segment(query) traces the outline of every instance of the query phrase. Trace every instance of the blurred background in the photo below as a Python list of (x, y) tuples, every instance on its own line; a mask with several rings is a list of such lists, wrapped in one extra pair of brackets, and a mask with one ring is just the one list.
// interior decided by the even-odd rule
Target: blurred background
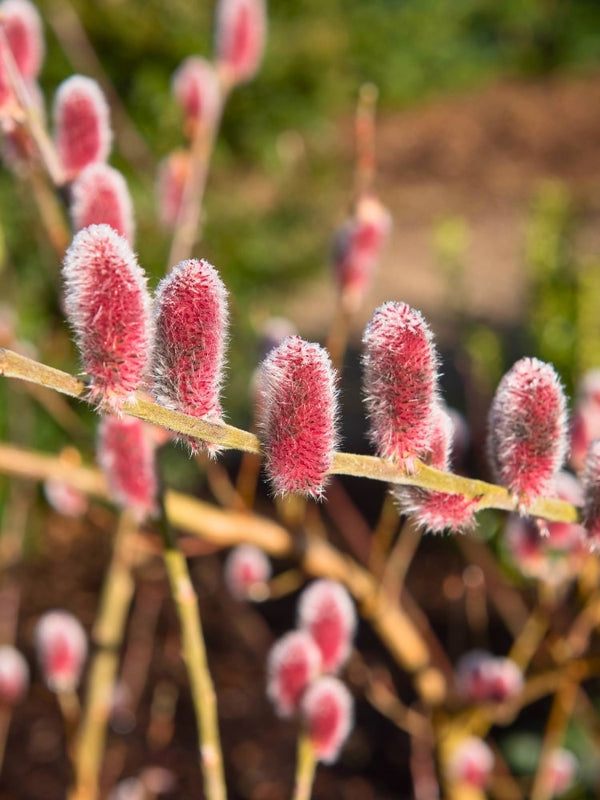
[[(251, 422), (250, 377), (259, 357), (261, 328), (272, 315), (289, 317), (306, 339), (324, 341), (337, 302), (330, 266), (332, 235), (349, 213), (354, 183), (354, 110), (361, 85), (370, 81), (378, 87), (376, 192), (393, 216), (393, 230), (368, 297), (354, 320), (343, 385), (345, 450), (366, 450), (358, 365), (361, 330), (375, 307), (387, 299), (403, 300), (425, 312), (442, 350), (446, 398), (467, 416), (473, 434), (468, 470), (486, 478), (481, 442), (489, 400), (503, 372), (521, 355), (536, 355), (555, 364), (570, 392), (581, 374), (600, 363), (600, 8), (597, 0), (307, 0), (270, 0), (267, 53), (256, 80), (234, 91), (226, 110), (207, 186), (203, 238), (196, 252), (217, 266), (231, 294), (232, 321), (228, 377), (224, 400), (228, 421), (247, 428)], [(165, 270), (171, 235), (157, 224), (155, 181), (158, 162), (183, 142), (181, 114), (170, 94), (170, 77), (183, 59), (192, 54), (211, 55), (213, 3), (197, 0), (78, 0), (40, 0), (48, 50), (41, 78), (48, 109), (55, 86), (75, 71), (97, 78), (108, 93), (117, 137), (111, 163), (126, 175), (135, 203), (139, 259), (155, 286)], [(233, 796), (272, 800), (285, 796), (295, 733), (276, 722), (262, 695), (263, 677), (260, 657), (273, 635), (289, 627), (294, 604), (280, 604), (261, 615), (235, 609), (239, 621), (222, 630), (223, 609), (232, 611), (216, 572), (217, 556), (206, 556), (196, 570), (218, 674), (230, 763), (240, 776), (250, 761), (262, 765), (259, 779), (240, 777)], [(40, 492), (0, 479), (0, 506), (4, 527), (19, 521), (30, 561), (20, 576), (26, 600), (22, 638), (26, 652), (34, 619), (48, 604), (76, 608), (86, 626), (92, 623), (114, 518), (100, 506), (81, 524), (49, 512)], [(79, 364), (60, 307), (59, 263), (39, 223), (28, 185), (4, 168), (0, 173), (0, 269), (2, 321), (38, 360), (76, 373)], [(0, 798), (59, 797), (68, 768), (60, 747), (60, 725), (48, 720), (48, 700), (41, 688), (19, 724), (0, 789)], [(371, 708), (360, 711), (365, 734), (355, 740), (351, 763), (364, 766), (364, 779), (347, 762), (335, 786), (322, 776), (316, 798), (403, 798), (393, 787), (408, 786), (406, 742), (398, 742)], [(95, 414), (79, 407), (76, 436), (13, 384), (0, 382), (0, 439), (52, 452), (75, 442), (87, 462), (93, 459)], [(456, 603), (450, 610), (443, 596), (433, 599), (423, 569), (463, 576), (464, 561), (452, 544), (436, 540), (425, 545), (409, 583), (443, 641), (458, 653), (469, 638)], [(173, 611), (162, 606), (163, 576), (147, 571), (140, 591), (154, 614), (164, 658), (152, 662), (152, 684), (165, 690), (158, 700), (147, 689), (140, 719), (152, 719), (152, 700), (174, 703), (186, 680), (178, 664)], [(178, 773), (181, 788), (168, 796), (183, 797), (198, 776), (188, 762), (193, 733), (192, 712), (180, 707), (175, 741), (163, 762)], [(123, 722), (127, 749), (113, 749), (113, 777), (139, 768), (148, 760), (143, 737)], [(165, 454), (174, 486), (209, 496), (210, 492), (181, 449)], [(367, 521), (375, 520), (384, 489), (356, 481), (347, 483)], [(489, 631), (499, 652), (506, 644), (506, 631), (491, 618)], [(489, 539), (498, 531), (498, 518), (490, 514), (482, 528)], [(367, 630), (359, 644), (367, 654), (379, 647)], [(28, 735), (31, 763), (17, 761)], [(154, 741), (160, 762), (163, 730)], [(238, 468), (235, 454), (225, 465), (233, 473)], [(246, 708), (247, 728), (235, 715)]]

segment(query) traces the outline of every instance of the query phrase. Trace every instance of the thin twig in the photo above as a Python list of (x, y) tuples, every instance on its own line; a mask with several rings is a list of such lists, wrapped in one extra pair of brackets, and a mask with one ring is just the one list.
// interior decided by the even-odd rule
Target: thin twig
[(137, 527), (128, 513), (122, 512), (114, 544), (112, 559), (105, 576), (98, 615), (94, 626), (93, 637), (97, 648), (91, 664), (83, 715), (77, 737), (74, 762), (76, 781), (71, 800), (93, 800), (98, 796), (100, 765), (105, 746), (108, 719), (110, 714), (115, 681), (118, 668), (120, 648), (123, 640), (127, 617), (134, 591), (134, 584), (131, 572), (132, 546), (132, 537)]
[[(434, 469), (417, 460), (414, 475), (399, 468), (392, 462), (372, 456), (335, 452), (333, 456), (330, 474), (346, 474), (398, 484), (417, 486), (478, 499), (477, 509), (494, 508), (504, 510), (517, 510), (519, 499), (511, 494), (506, 488)], [(232, 449), (261, 454), (260, 440), (255, 435), (229, 425), (213, 423), (166, 408), (137, 396), (124, 402), (123, 409), (127, 414), (152, 422), (168, 429), (219, 445), (224, 449)], [(88, 400), (88, 388), (84, 382), (68, 374), (0, 347), (0, 375), (30, 381), (82, 400)], [(526, 511), (531, 515), (552, 521), (575, 522), (580, 518), (576, 507), (564, 501), (553, 498), (541, 498), (533, 501)]]
[(315, 752), (310, 739), (305, 731), (301, 731), (298, 738), (297, 759), (295, 782), (295, 786), (293, 800), (310, 800), (317, 763)]
[(161, 520), (164, 548), (164, 561), (181, 628), (182, 652), (190, 684), (199, 737), (199, 753), (204, 782), (204, 788), (207, 800), (226, 800), (226, 789), (217, 713), (216, 693), (209, 669), (197, 597), (190, 576), (185, 556), (177, 549), (177, 541), (166, 512), (163, 497)]

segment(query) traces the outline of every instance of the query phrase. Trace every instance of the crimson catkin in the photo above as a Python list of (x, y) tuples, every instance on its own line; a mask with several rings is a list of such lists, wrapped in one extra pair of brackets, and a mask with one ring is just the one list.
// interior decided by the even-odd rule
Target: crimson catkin
[(89, 164), (83, 169), (71, 186), (70, 203), (69, 209), (74, 231), (78, 231), (92, 224), (107, 224), (132, 245), (134, 232), (133, 207), (131, 197), (125, 180), (121, 173), (103, 162)]
[(494, 397), (489, 416), (488, 448), (496, 479), (527, 503), (548, 491), (556, 474), (562, 465), (567, 451), (567, 425), (566, 400), (559, 378), (551, 365), (534, 358), (523, 358), (514, 364), (510, 371), (502, 379)]
[[(153, 393), (159, 403), (169, 408), (212, 421), (221, 421), (222, 413), (219, 397), (224, 372), (228, 314), (225, 287), (215, 268), (205, 260), (190, 259), (180, 263), (159, 283), (155, 300), (155, 344), (152, 361)], [(194, 451), (198, 448), (197, 441), (189, 443)], [(217, 449), (207, 444), (208, 451), (214, 453)]]
[(410, 469), (412, 458), (425, 456), (429, 452), (437, 394), (437, 369), (438, 361), (431, 332), (420, 312), (403, 303), (387, 302), (376, 310), (364, 333), (364, 388), (369, 418), (370, 436), (379, 456), (392, 459)]
[(54, 137), (57, 151), (63, 167), (69, 179), (76, 177), (88, 164), (106, 160), (110, 151), (112, 140), (112, 131), (110, 126), (109, 109), (104, 95), (99, 85), (92, 79), (79, 75), (73, 75), (61, 83), (56, 92), (53, 105), (54, 127)]
[(262, 363), (258, 377), (262, 399), (260, 411), (266, 458), (266, 469), (273, 488), (280, 495), (295, 492), (318, 498), (322, 496), (327, 474), (330, 467), (337, 438), (336, 421), (337, 416), (335, 374), (328, 354), (320, 345), (306, 342), (298, 336), (290, 336), (270, 352)]
[(65, 286), (65, 312), (74, 332), (85, 370), (91, 378), (90, 392), (92, 399), (100, 405), (119, 411), (123, 401), (138, 389), (145, 373), (152, 335), (152, 326), (150, 314), (150, 299), (146, 286), (146, 277), (127, 241), (107, 225), (92, 225), (76, 234), (65, 256), (63, 267)]
[(319, 678), (310, 685), (302, 698), (301, 711), (305, 727), (312, 744), (316, 756), (319, 761), (329, 764), (336, 761), (353, 725), (353, 700), (346, 686), (336, 678), (328, 675)]
[(229, 82), (236, 84), (248, 81), (254, 76), (260, 64), (264, 50), (266, 31), (266, 8), (264, 0), (219, 0), (216, 12), (216, 58), (218, 66)]

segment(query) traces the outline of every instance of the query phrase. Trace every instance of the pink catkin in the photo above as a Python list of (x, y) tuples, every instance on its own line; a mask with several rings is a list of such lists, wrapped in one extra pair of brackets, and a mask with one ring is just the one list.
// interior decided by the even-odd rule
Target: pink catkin
[(311, 634), (321, 653), (324, 672), (337, 672), (343, 665), (349, 656), (357, 622), (355, 609), (351, 597), (342, 585), (334, 581), (324, 579), (315, 581), (301, 594), (298, 605), (298, 626)]
[[(449, 530), (456, 532), (463, 532), (472, 528), (475, 524), (474, 513), (477, 507), (477, 500), (458, 494), (453, 494), (407, 486), (395, 488), (392, 493), (404, 513), (413, 515), (418, 525), (426, 530), (437, 533)], [(429, 465), (439, 470), (448, 470), (450, 466), (450, 453), (454, 435), (454, 425), (450, 416), (440, 403), (437, 403), (434, 412), (429, 455), (426, 460)]]
[[(163, 406), (212, 421), (221, 421), (222, 413), (219, 397), (224, 372), (228, 314), (225, 287), (215, 268), (206, 261), (191, 259), (180, 263), (158, 285), (155, 302), (155, 318), (156, 332), (152, 368), (155, 397)], [(208, 452), (214, 453), (217, 449), (207, 445)], [(199, 445), (195, 442), (189, 443), (195, 451)]]
[(370, 286), (374, 270), (382, 249), (391, 229), (391, 216), (375, 196), (367, 195), (360, 200), (352, 217), (340, 228), (334, 240), (333, 255), (334, 273), (341, 291), (352, 296), (358, 304)]
[(578, 386), (577, 393), (577, 400), (573, 416), (570, 434), (570, 451), (569, 460), (574, 469), (579, 473), (583, 470), (587, 453), (590, 445), (593, 440), (600, 437), (600, 370), (595, 369), (588, 372), (584, 375)]
[(45, 50), (41, 19), (37, 10), (34, 5), (26, 0), (4, 0), (0, 5), (0, 14), (2, 21), (2, 26), (17, 67), (23, 78), (27, 81), (37, 78), (43, 61)]
[(92, 79), (79, 75), (74, 75), (61, 83), (55, 95), (53, 107), (54, 125), (54, 135), (57, 151), (68, 178), (73, 179), (87, 166), (92, 163), (105, 161), (109, 155), (112, 139), (109, 110), (105, 97), (99, 85)]
[(449, 775), (453, 782), (471, 786), (482, 789), (487, 783), (494, 764), (494, 757), (492, 751), (484, 741), (476, 737), (467, 737), (462, 741), (449, 758), (447, 767)]
[(35, 641), (39, 664), (48, 688), (52, 691), (57, 692), (74, 690), (78, 684), (87, 653), (87, 639), (84, 629), (76, 618), (70, 613), (58, 610), (45, 613), (38, 621), (35, 631)]
[(219, 0), (216, 13), (216, 45), (218, 66), (228, 81), (234, 84), (245, 82), (253, 78), (261, 62), (265, 43), (267, 19), (265, 0)]
[(298, 711), (302, 696), (308, 686), (319, 674), (321, 667), (321, 658), (320, 653), (311, 636), (306, 631), (293, 631), (286, 634), (274, 644), (269, 653), (267, 661), (267, 693), (280, 717), (289, 717)]
[(195, 123), (199, 122), (206, 125), (212, 125), (219, 111), (220, 97), (220, 88), (217, 74), (212, 64), (204, 58), (193, 56), (184, 60), (173, 76), (172, 83), (172, 93), (182, 109), (187, 121)]
[(553, 479), (563, 463), (567, 450), (566, 431), (567, 427), (566, 400), (558, 376), (551, 365), (534, 358), (523, 358), (514, 365), (501, 381), (495, 395), (489, 415), (488, 448), (496, 479), (527, 503), (548, 491)]
[(10, 645), (1, 645), (0, 650), (0, 706), (11, 706), (16, 704), (24, 698), (29, 686), (29, 667), (24, 657), (17, 649)]
[(65, 256), (63, 267), (66, 294), (65, 299), (65, 311), (75, 334), (85, 370), (91, 377), (90, 395), (99, 405), (119, 410), (124, 400), (137, 390), (145, 373), (152, 334), (150, 311), (150, 299), (146, 286), (146, 278), (126, 240), (107, 225), (92, 225), (77, 233)]
[(586, 458), (583, 479), (584, 498), (583, 515), (583, 523), (586, 533), (586, 540), (591, 550), (597, 550), (600, 546), (600, 439), (596, 439), (591, 444)]
[(304, 341), (298, 336), (290, 336), (271, 351), (262, 363), (259, 376), (259, 385), (262, 393), (261, 420), (266, 456), (266, 469), (274, 491), (280, 495), (295, 492), (318, 498), (322, 496), (337, 439), (336, 426), (337, 410), (336, 401), (335, 374), (328, 353), (317, 344)]
[(319, 761), (329, 764), (336, 761), (353, 725), (353, 700), (348, 690), (341, 681), (331, 676), (323, 676), (312, 683), (302, 697), (301, 710), (305, 727)]
[(100, 421), (97, 449), (98, 462), (106, 477), (110, 492), (114, 500), (118, 505), (131, 511), (140, 523), (148, 517), (156, 515), (158, 508), (157, 502), (158, 486), (155, 458), (155, 445), (152, 434), (146, 423), (136, 418), (107, 416)]
[(271, 567), (269, 559), (263, 551), (252, 545), (241, 545), (232, 549), (226, 559), (224, 570), (225, 582), (232, 595), (237, 599), (242, 600), (263, 598), (267, 589), (266, 585), (271, 576)]
[(70, 207), (70, 214), (74, 231), (78, 231), (93, 224), (107, 224), (133, 245), (134, 231), (133, 208), (131, 197), (125, 180), (121, 173), (104, 163), (98, 162), (89, 165), (83, 169), (71, 186)]
[(459, 691), (465, 700), (472, 703), (503, 702), (517, 695), (523, 687), (523, 674), (518, 665), (509, 658), (501, 657), (496, 657), (484, 650), (474, 650), (464, 655), (458, 662), (456, 670), (456, 678)]
[(545, 764), (543, 776), (543, 784), (548, 797), (558, 797), (567, 791), (573, 784), (577, 773), (579, 764), (576, 757), (571, 751), (561, 748), (557, 748), (550, 753)]
[(429, 451), (437, 396), (437, 355), (434, 348), (432, 334), (421, 314), (404, 303), (387, 302), (376, 310), (364, 333), (364, 386), (370, 426), (370, 435), (379, 455), (410, 467), (413, 458), (426, 456)]

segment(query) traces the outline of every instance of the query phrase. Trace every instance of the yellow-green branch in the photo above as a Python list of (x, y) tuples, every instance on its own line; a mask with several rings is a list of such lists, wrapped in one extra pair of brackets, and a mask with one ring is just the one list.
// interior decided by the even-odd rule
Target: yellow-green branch
[[(344, 474), (462, 495), (478, 500), (477, 509), (492, 508), (503, 510), (516, 510), (520, 502), (506, 488), (478, 480), (471, 479), (434, 469), (416, 460), (415, 474), (409, 474), (390, 461), (372, 456), (337, 452), (333, 456), (330, 474)], [(229, 425), (212, 423), (183, 413), (165, 408), (138, 395), (124, 402), (123, 412), (176, 432), (218, 445), (224, 449), (232, 449), (261, 454), (260, 440), (253, 434)], [(0, 348), (0, 375), (29, 381), (88, 402), (88, 388), (84, 382), (70, 375), (4, 348)], [(579, 517), (576, 507), (564, 501), (553, 498), (539, 498), (526, 508), (529, 514), (552, 521), (576, 522)]]

